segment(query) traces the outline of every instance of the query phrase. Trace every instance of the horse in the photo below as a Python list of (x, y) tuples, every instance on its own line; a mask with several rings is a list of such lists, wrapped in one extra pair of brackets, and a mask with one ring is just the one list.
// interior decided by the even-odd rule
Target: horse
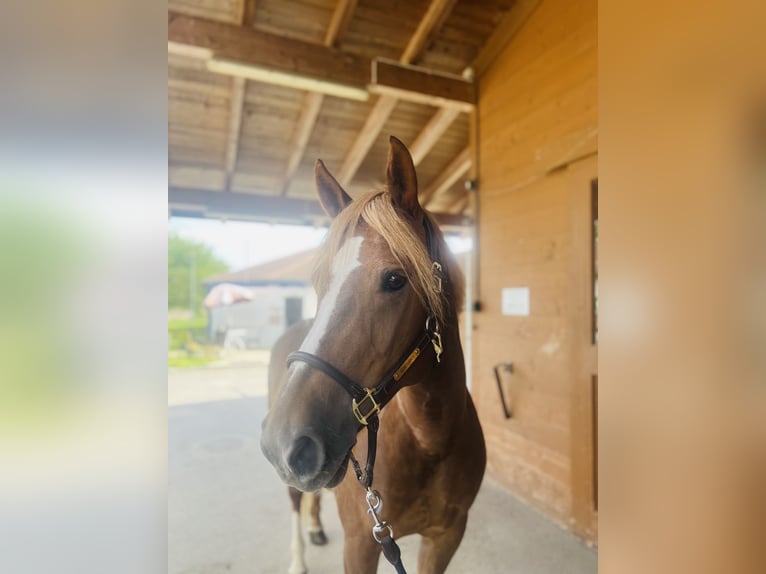
[[(308, 520), (309, 539), (313, 545), (324, 545), (328, 542), (320, 517), (321, 491), (305, 493), (289, 485), (288, 492), (292, 509), (291, 536), (291, 561), (287, 574), (304, 574), (307, 570), (305, 562), (305, 546), (302, 529), (302, 519)], [(268, 371), (268, 400), (270, 409), (277, 395), (286, 373), (285, 366), (288, 354), (299, 348), (311, 328), (313, 320), (307, 319), (293, 324), (277, 339), (272, 348)]]
[(443, 574), (463, 538), (469, 510), (482, 483), (486, 462), (484, 437), (475, 408), (465, 383), (465, 367), (458, 326), (459, 305), (463, 297), (463, 278), (432, 216), (419, 205), (415, 165), (404, 143), (391, 136), (385, 185), (352, 200), (320, 159), (315, 163), (315, 181), (321, 206), (333, 220), (319, 254), (313, 277), (318, 299), (317, 315), (298, 346), (281, 365), (279, 390), (262, 424), (261, 450), (285, 483), (305, 493), (333, 487), (344, 534), (343, 564), (345, 574), (375, 574), (381, 553), (401, 572), (405, 571), (393, 536), (421, 535), (417, 567), (419, 574)]

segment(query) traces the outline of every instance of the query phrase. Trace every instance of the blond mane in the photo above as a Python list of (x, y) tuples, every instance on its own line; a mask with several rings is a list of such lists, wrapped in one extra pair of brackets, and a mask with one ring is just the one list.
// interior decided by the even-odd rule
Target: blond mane
[(422, 240), (393, 205), (390, 194), (384, 189), (370, 192), (355, 200), (338, 214), (333, 222), (323, 245), (319, 252), (314, 273), (314, 281), (319, 290), (325, 289), (329, 285), (333, 259), (345, 240), (355, 234), (360, 223), (364, 223), (383, 237), (394, 257), (405, 273), (412, 287), (423, 305), (430, 307), (441, 325), (446, 325), (454, 307), (455, 316), (462, 306), (464, 291), (463, 277), (436, 224), (429, 215), (439, 248), (439, 252), (444, 272), (448, 277), (449, 288), (440, 293), (434, 280), (431, 261)]

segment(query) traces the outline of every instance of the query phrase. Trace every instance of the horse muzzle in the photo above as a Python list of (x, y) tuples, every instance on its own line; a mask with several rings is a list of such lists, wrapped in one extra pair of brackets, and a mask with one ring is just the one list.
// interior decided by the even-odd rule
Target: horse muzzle
[(264, 422), (260, 449), (285, 483), (302, 491), (309, 492), (336, 486), (344, 477), (348, 462), (348, 449), (340, 452), (330, 453), (323, 438), (311, 431), (304, 429), (292, 435), (283, 431), (271, 432), (269, 416)]

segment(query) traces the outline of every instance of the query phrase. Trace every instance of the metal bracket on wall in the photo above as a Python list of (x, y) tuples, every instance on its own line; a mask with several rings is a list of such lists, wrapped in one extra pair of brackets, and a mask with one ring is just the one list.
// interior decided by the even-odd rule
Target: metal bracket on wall
[(473, 295), (472, 310), (476, 312), (482, 311), (482, 305), (480, 299), (479, 248), (480, 239), (479, 234), (479, 213), (480, 209), (479, 200), (479, 184), (476, 178), (465, 181), (465, 186), (470, 195), (473, 208), (473, 217), (474, 223), (472, 232), (473, 248), (470, 256), (472, 257), (471, 266), (472, 277), (471, 278), (473, 284), (471, 289)]
[(502, 407), (506, 419), (509, 419), (513, 416), (506, 400), (501, 379), (501, 370), (509, 374), (513, 374), (513, 365), (511, 361), (508, 361), (496, 364), (493, 368)]

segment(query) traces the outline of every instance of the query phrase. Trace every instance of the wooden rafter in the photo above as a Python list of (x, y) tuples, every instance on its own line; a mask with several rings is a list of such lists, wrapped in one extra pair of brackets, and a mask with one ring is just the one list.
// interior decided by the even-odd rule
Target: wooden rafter
[[(307, 145), (317, 120), (324, 98), (322, 94), (315, 92), (309, 92), (304, 98), (300, 116), (296, 126), (291, 147), (291, 153), (288, 159), (286, 171), (281, 187), (281, 194), (286, 195), (292, 180), (304, 156)], [(347, 28), (357, 4), (357, 0), (339, 0), (324, 39), (324, 45), (328, 47), (335, 46)]]
[(209, 217), (229, 217), (243, 219), (273, 220), (299, 222), (306, 222), (325, 219), (326, 215), (317, 201), (312, 200), (280, 198), (269, 196), (237, 192), (223, 193), (208, 190), (168, 187), (168, 203), (172, 213), (177, 215)]
[(326, 46), (333, 47), (337, 45), (347, 29), (357, 5), (358, 0), (339, 0), (326, 33), (324, 43)]
[(238, 0), (238, 13), (240, 25), (247, 27), (252, 28), (255, 22), (256, 8), (256, 0)]
[(436, 197), (448, 189), (471, 168), (471, 160), (470, 147), (466, 147), (463, 151), (458, 154), (450, 163), (445, 170), (420, 193), (420, 204), (426, 207)]
[(169, 187), (184, 187), (208, 189), (218, 192), (226, 189), (226, 184), (227, 174), (224, 169), (208, 167), (203, 167), (197, 164), (180, 164), (175, 162), (168, 165), (168, 183)]
[(476, 92), (474, 83), (458, 75), (438, 73), (418, 67), (406, 65), (383, 59), (378, 58), (372, 61), (372, 80), (368, 87), (369, 91), (376, 94), (393, 96), (399, 99), (441, 107), (455, 107), (462, 111), (469, 112), (474, 108), (476, 100)]
[(168, 48), (170, 52), (206, 58), (209, 70), (212, 63), (227, 64), (230, 74), (246, 76), (248, 72), (272, 74), (274, 83), (278, 81), (313, 82), (320, 88), (327, 85), (365, 91), (370, 76), (370, 60), (313, 43), (289, 38), (263, 31), (168, 11)]
[[(308, 199), (286, 198), (246, 193), (223, 193), (215, 191), (168, 186), (168, 203), (170, 214), (174, 216), (193, 217), (214, 217), (240, 220), (279, 221), (298, 223), (319, 223), (326, 222), (328, 218), (317, 201)], [(469, 223), (461, 214), (436, 213), (432, 214), (441, 227), (461, 227)]]
[(348, 186), (391, 113), (398, 102), (395, 97), (385, 96), (380, 96), (366, 120), (344, 161), (342, 166), (338, 173), (338, 179), (342, 186)]
[[(372, 61), (368, 58), (318, 44), (241, 26), (186, 15), (168, 11), (168, 52), (203, 59), (208, 70), (216, 73), (358, 100), (368, 100), (371, 81)], [(471, 84), (459, 77), (437, 74), (427, 69), (411, 67), (401, 63), (387, 61), (378, 65), (379, 76), (373, 88), (394, 90), (400, 99), (430, 103), (437, 106), (445, 105), (472, 106)]]
[[(342, 185), (348, 185), (355, 175), (359, 167), (369, 151), (396, 105), (398, 101), (394, 95), (383, 94), (379, 98), (353, 145), (339, 173), (339, 178)], [(454, 5), (455, 0), (432, 0), (427, 11), (405, 49), (399, 62), (403, 64), (410, 64), (418, 57), (432, 35), (436, 33), (448, 16)]]
[(313, 130), (324, 99), (323, 95), (312, 91), (304, 96), (301, 113), (297, 122), (291, 146), (291, 152), (288, 160), (285, 174), (281, 188), (281, 195), (286, 195), (293, 177), (301, 162), (310, 137)]
[(225, 159), (225, 167), (227, 175), (227, 182), (226, 189), (230, 190), (231, 176), (235, 170), (238, 154), (244, 108), (246, 84), (246, 80), (236, 77), (232, 79), (232, 86), (229, 121), (229, 125), (226, 154)]
[(449, 213), (462, 213), (467, 206), (470, 200), (470, 194), (466, 193), (458, 196), (446, 206), (446, 211)]
[[(244, 111), (246, 79), (238, 77), (232, 77), (232, 84), (226, 154), (225, 159), (226, 181), (225, 190), (231, 191), (231, 179), (236, 167), (239, 149), (242, 121)], [(239, 0), (239, 21), (242, 26), (252, 27), (255, 16), (255, 0)]]
[(455, 108), (440, 108), (434, 115), (425, 127), (421, 131), (409, 147), (411, 155), (416, 166), (423, 160), (436, 143), (441, 136), (456, 118), (459, 114), (459, 110)]
[(422, 18), (416, 31), (413, 35), (399, 61), (406, 64), (413, 63), (422, 52), (432, 35), (439, 30), (449, 15), (457, 0), (435, 0), (431, 2), (425, 16)]

